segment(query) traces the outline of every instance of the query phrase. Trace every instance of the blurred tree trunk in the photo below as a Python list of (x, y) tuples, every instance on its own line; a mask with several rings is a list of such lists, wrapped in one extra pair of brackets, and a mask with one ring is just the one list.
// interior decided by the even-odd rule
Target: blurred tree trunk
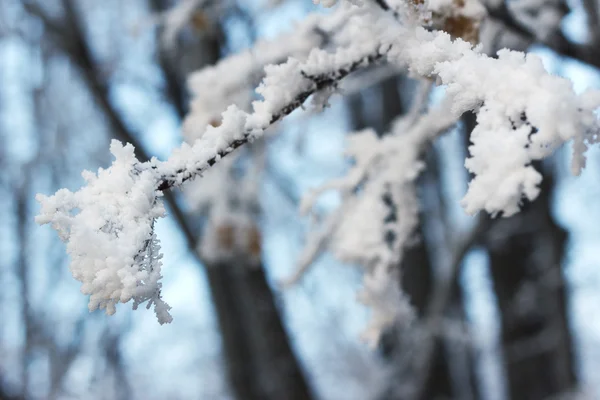
[(577, 384), (573, 366), (572, 344), (567, 318), (565, 285), (562, 264), (567, 236), (566, 231), (555, 222), (550, 210), (553, 177), (546, 173), (540, 195), (536, 201), (525, 206), (523, 210), (515, 216), (497, 221), (487, 236), (487, 247), (490, 258), (490, 268), (501, 317), (501, 342), (507, 379), (507, 388), (512, 400), (539, 400), (571, 390)]
[(30, 389), (30, 376), (29, 372), (33, 351), (35, 350), (33, 341), (34, 337), (34, 319), (32, 314), (30, 284), (30, 267), (28, 250), (30, 246), (28, 224), (31, 214), (29, 207), (30, 191), (31, 165), (24, 165), (22, 180), (16, 187), (17, 241), (18, 245), (17, 275), (19, 284), (21, 301), (20, 306), (20, 314), (24, 341), (22, 350), (21, 381), (21, 392), (24, 397), (27, 397)]
[[(472, 351), (469, 345), (453, 343), (453, 341), (433, 332), (434, 338), (430, 367), (426, 369), (427, 376), (417, 400), (454, 399), (467, 400), (480, 398)], [(423, 216), (418, 232), (422, 239), (415, 245), (406, 250), (401, 266), (403, 291), (407, 294), (417, 314), (417, 320), (425, 324), (430, 316), (426, 315), (431, 298), (434, 294), (434, 267), (427, 246), (427, 242), (423, 236)], [(397, 332), (390, 332), (384, 336), (382, 346), (383, 353), (393, 361), (404, 357), (403, 352), (411, 352), (419, 347), (420, 336), (407, 340), (403, 340), (403, 336), (414, 334), (410, 332)], [(454, 282), (452, 301), (446, 307), (446, 314), (449, 319), (459, 324), (466, 320), (462, 293), (458, 282)], [(403, 399), (404, 392), (395, 393), (394, 388), (396, 384), (402, 386), (411, 382), (393, 382), (381, 400)], [(411, 371), (405, 374), (401, 373), (402, 381), (411, 380)], [(416, 351), (411, 357), (419, 357)]]
[[(402, 283), (403, 289), (410, 299), (417, 312), (418, 318), (422, 322), (426, 317), (425, 312), (434, 287), (433, 282), (433, 266), (427, 249), (427, 245), (423, 235), (423, 217), (418, 231), (422, 238), (419, 244), (407, 250), (401, 266), (403, 272)], [(431, 370), (424, 390), (419, 400), (430, 400), (441, 398), (453, 398), (452, 381), (450, 370), (450, 362), (445, 351), (443, 338), (437, 336), (435, 340), (435, 347)]]
[[(447, 337), (442, 334), (433, 332), (434, 339), (430, 368), (424, 371), (427, 375), (417, 400), (451, 399), (472, 400), (480, 398), (478, 383), (476, 377), (472, 346), (468, 343), (456, 343), (456, 338)], [(421, 223), (417, 233), (421, 239), (418, 244), (406, 250), (402, 263), (401, 269), (403, 273), (402, 280), (403, 291), (410, 297), (412, 304), (417, 312), (418, 320), (424, 324), (432, 317), (427, 314), (431, 301), (437, 287), (434, 283), (435, 275), (435, 265), (431, 259), (425, 232), (425, 215), (421, 214)], [(452, 285), (450, 302), (445, 306), (445, 318), (453, 324), (462, 325), (466, 323), (466, 318), (462, 290), (458, 281), (453, 281)], [(436, 189), (440, 189), (440, 183), (436, 176)], [(427, 170), (432, 172), (436, 168), (429, 165)]]
[(312, 396), (289, 342), (287, 334), (281, 321), (274, 297), (268, 284), (263, 266), (247, 265), (242, 259), (237, 263), (219, 264), (208, 267), (208, 275), (221, 328), (230, 377), (240, 399), (310, 399)]
[(1, 384), (0, 387), (0, 400), (25, 400), (25, 397), (18, 395), (9, 394), (8, 392), (4, 391), (4, 389)]

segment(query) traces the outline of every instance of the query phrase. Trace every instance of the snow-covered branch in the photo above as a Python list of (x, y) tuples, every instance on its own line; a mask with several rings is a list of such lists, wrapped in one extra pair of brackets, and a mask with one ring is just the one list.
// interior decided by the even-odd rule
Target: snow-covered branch
[(193, 146), (185, 145), (176, 151), (169, 161), (156, 166), (161, 180), (156, 188), (161, 191), (169, 189), (199, 175), (205, 170), (213, 166), (221, 159), (243, 145), (261, 136), (267, 128), (303, 105), (307, 98), (321, 90), (334, 86), (351, 72), (380, 60), (384, 55), (378, 48), (370, 51), (362, 51), (356, 56), (350, 52), (341, 52), (333, 54), (315, 51), (304, 65), (295, 59), (290, 59), (286, 64), (266, 66), (267, 75), (257, 92), (263, 95), (264, 100), (253, 103), (254, 112), (249, 114), (241, 110), (236, 106), (230, 106), (222, 115), (222, 123), (217, 126), (208, 126), (204, 134)]
[(251, 90), (264, 76), (266, 66), (284, 63), (290, 57), (304, 62), (313, 49), (317, 48), (335, 51), (340, 48), (351, 47), (356, 37), (356, 30), (369, 28), (361, 25), (363, 21), (361, 9), (354, 7), (339, 7), (330, 14), (311, 13), (293, 27), (292, 31), (268, 40), (259, 40), (250, 49), (225, 57), (216, 64), (202, 69), (191, 74), (188, 80), (188, 87), (192, 96), (191, 109), (184, 122), (183, 129), (186, 139), (192, 142), (203, 135), (207, 125), (218, 126), (221, 122), (221, 113), (233, 104), (244, 110), (248, 109), (252, 101)]
[(114, 313), (116, 303), (134, 300), (134, 307), (147, 300), (154, 305), (159, 322), (170, 322), (169, 306), (160, 299), (160, 258), (153, 228), (155, 219), (165, 215), (160, 199), (162, 192), (198, 176), (239, 147), (261, 136), (268, 127), (301, 106), (308, 97), (320, 90), (334, 86), (347, 75), (382, 58), (385, 54), (371, 42), (358, 48), (342, 49), (335, 53), (313, 50), (305, 63), (291, 58), (286, 63), (267, 67), (265, 78), (257, 90), (263, 97), (262, 101), (253, 102), (253, 113), (247, 113), (232, 105), (222, 114), (222, 122), (218, 127), (209, 126), (203, 135), (192, 146), (185, 144), (165, 162), (154, 160), (142, 164), (134, 157), (132, 145), (122, 146), (115, 140), (110, 149), (116, 159), (108, 170), (99, 170), (98, 175), (88, 172), (83, 173), (88, 185), (74, 193), (63, 188), (53, 196), (37, 196), (43, 207), (35, 221), (42, 224), (50, 223), (67, 245), (67, 251), (72, 256), (71, 269), (74, 277), (83, 283), (82, 292), (90, 295), (89, 309), (105, 308), (109, 314)]
[[(462, 203), (468, 213), (474, 214), (480, 211), (507, 216), (517, 213), (523, 199), (534, 200), (538, 195), (541, 176), (532, 166), (533, 162), (547, 157), (568, 140), (574, 140), (573, 172), (578, 174), (585, 162), (584, 154), (587, 144), (597, 142), (598, 124), (595, 111), (600, 105), (599, 91), (590, 91), (577, 96), (568, 80), (548, 74), (537, 56), (504, 50), (499, 52), (497, 58), (491, 58), (461, 39), (454, 40), (444, 31), (427, 31), (421, 27), (382, 22), (390, 16), (381, 13), (379, 24), (389, 27), (382, 35), (382, 45), (389, 45), (388, 60), (407, 67), (414, 75), (434, 80), (446, 86), (446, 99), (440, 108), (422, 116), (414, 126), (411, 114), (397, 123), (391, 134), (379, 139), (369, 130), (351, 137), (348, 152), (355, 164), (344, 178), (325, 185), (306, 199), (304, 208), (311, 206), (318, 195), (328, 188), (340, 191), (343, 206), (328, 217), (314, 237), (308, 239), (308, 245), (298, 271), (292, 278), (295, 282), (307, 268), (307, 260), (311, 260), (328, 245), (330, 250), (342, 260), (366, 267), (364, 289), (359, 298), (373, 310), (373, 319), (366, 333), (368, 340), (375, 343), (382, 331), (404, 315), (408, 319), (405, 301), (398, 289), (400, 275), (396, 269), (402, 259), (403, 251), (410, 243), (418, 222), (418, 205), (415, 181), (423, 166), (420, 153), (424, 145), (455, 123), (460, 115), (468, 111), (477, 112), (477, 125), (471, 136), (470, 156), (465, 164), (474, 175)], [(441, 1), (433, 10), (443, 22)], [(480, 14), (474, 6), (469, 13), (474, 18)], [(435, 2), (429, 2), (430, 11)]]
[[(309, 242), (298, 271), (292, 279), (297, 280), (306, 269), (306, 260), (316, 256), (315, 250), (324, 251), (324, 242), (340, 260), (364, 266), (365, 270), (363, 289), (359, 295), (360, 300), (371, 308), (373, 314), (371, 322), (364, 335), (365, 339), (375, 346), (383, 329), (399, 321), (406, 323), (411, 321), (410, 306), (405, 297), (399, 290), (401, 278), (397, 268), (403, 257), (404, 251), (418, 225), (418, 215), (419, 207), (415, 182), (424, 168), (423, 153), (430, 142), (457, 122), (457, 118), (451, 111), (451, 103), (445, 100), (441, 105), (422, 115), (418, 115), (420, 106), (415, 107), (418, 117), (411, 112), (406, 116), (397, 118), (390, 133), (379, 139), (373, 130), (368, 129), (349, 137), (346, 153), (355, 162), (346, 176), (325, 185), (305, 198), (302, 207), (309, 210), (321, 194), (327, 190), (339, 190), (342, 200), (342, 206), (325, 219), (324, 227)], [(421, 95), (424, 102), (429, 98)]]
[[(63, 189), (51, 197), (39, 196), (42, 207), (38, 223), (50, 223), (67, 243), (73, 276), (83, 283), (82, 292), (91, 295), (89, 309), (104, 308), (111, 314), (116, 303), (134, 299), (134, 305), (147, 301), (154, 306), (160, 323), (170, 322), (169, 307), (160, 298), (160, 263), (153, 228), (155, 219), (165, 215), (160, 199), (163, 192), (199, 176), (236, 149), (262, 136), (266, 129), (301, 106), (310, 96), (335, 87), (346, 75), (381, 60), (406, 68), (415, 76), (446, 86), (444, 103), (426, 114), (398, 121), (391, 134), (379, 140), (370, 129), (352, 138), (348, 150), (357, 163), (346, 178), (329, 185), (341, 191), (345, 203), (343, 217), (325, 224), (336, 240), (324, 235), (313, 244), (313, 254), (323, 249), (320, 240), (331, 240), (330, 248), (344, 260), (362, 264), (367, 268), (363, 301), (377, 310), (370, 338), (375, 339), (383, 326), (394, 320), (404, 304), (397, 285), (399, 273), (391, 268), (398, 264), (417, 223), (418, 202), (413, 181), (424, 167), (420, 157), (424, 147), (467, 111), (475, 111), (477, 118), (466, 166), (475, 175), (462, 202), (468, 213), (516, 214), (523, 198), (534, 200), (542, 177), (531, 164), (550, 155), (565, 142), (574, 140), (573, 172), (578, 173), (585, 164), (584, 152), (588, 144), (597, 141), (598, 123), (595, 112), (600, 105), (600, 91), (576, 94), (570, 81), (547, 73), (538, 57), (508, 50), (499, 51), (497, 58), (488, 57), (468, 41), (480, 15), (477, 0), (463, 1), (457, 10), (449, 0), (424, 1), (392, 0), (356, 5), (344, 1), (332, 18), (339, 22), (332, 51), (314, 48), (304, 57), (308, 48), (316, 45), (314, 21), (307, 23), (303, 35), (308, 41), (291, 42), (289, 51), (303, 53), (302, 60), (290, 58), (282, 64), (265, 66), (265, 77), (256, 92), (264, 99), (253, 102), (251, 113), (234, 104), (226, 108), (218, 121), (199, 116), (203, 106), (196, 106), (187, 122), (197, 141), (180, 146), (167, 161), (142, 163), (134, 158), (132, 146), (111, 145), (116, 159), (110, 169), (84, 174), (88, 185), (74, 193)], [(237, 89), (255, 69), (250, 52), (199, 73), (190, 79), (198, 97), (209, 85), (221, 87), (219, 98), (227, 98), (227, 91)], [(286, 52), (277, 47), (270, 55), (268, 44), (260, 44), (261, 63), (276, 61)], [(233, 65), (243, 70), (242, 82), (231, 73)], [(210, 112), (223, 108), (221, 99)], [(451, 34), (431, 27), (457, 31)], [(205, 95), (200, 105), (209, 104)]]

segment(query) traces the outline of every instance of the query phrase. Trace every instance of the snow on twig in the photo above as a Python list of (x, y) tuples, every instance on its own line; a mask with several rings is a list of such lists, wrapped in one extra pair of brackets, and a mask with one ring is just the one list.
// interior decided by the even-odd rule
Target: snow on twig
[[(153, 229), (155, 220), (165, 214), (160, 200), (163, 192), (199, 176), (237, 148), (262, 136), (266, 129), (298, 108), (312, 95), (331, 88), (352, 72), (384, 59), (398, 67), (406, 67), (411, 74), (444, 85), (447, 93), (443, 105), (411, 120), (400, 120), (393, 129), (394, 133), (379, 140), (370, 129), (352, 137), (348, 149), (349, 155), (359, 161), (346, 179), (331, 184), (347, 194), (344, 215), (328, 227), (335, 234), (329, 241), (331, 250), (343, 260), (364, 265), (367, 271), (362, 301), (374, 308), (374, 325), (369, 328), (371, 341), (406, 308), (397, 284), (398, 272), (392, 268), (402, 259), (402, 251), (418, 222), (418, 204), (414, 182), (424, 166), (420, 159), (424, 144), (429, 143), (467, 111), (477, 113), (477, 125), (473, 131), (466, 166), (474, 175), (462, 203), (470, 214), (483, 210), (492, 214), (510, 215), (518, 212), (522, 198), (533, 200), (538, 194), (541, 177), (531, 163), (549, 156), (566, 141), (574, 140), (573, 172), (578, 174), (585, 164), (584, 152), (589, 144), (598, 140), (598, 121), (595, 113), (600, 104), (600, 91), (590, 91), (577, 95), (568, 80), (547, 73), (538, 57), (508, 50), (499, 51), (497, 58), (488, 57), (470, 43), (439, 30), (431, 31), (420, 25), (432, 15), (439, 19), (442, 29), (447, 19), (426, 8), (419, 6), (404, 13), (398, 11), (405, 0), (389, 0), (378, 5), (367, 1), (361, 7), (343, 2), (341, 10), (348, 13), (334, 51), (313, 48), (305, 59), (290, 58), (283, 64), (265, 66), (265, 76), (257, 91), (264, 99), (252, 103), (252, 112), (246, 112), (234, 104), (226, 108), (217, 124), (199, 127), (194, 144), (184, 144), (165, 162), (153, 160), (144, 164), (135, 159), (132, 146), (111, 145), (115, 160), (109, 169), (83, 174), (88, 184), (75, 193), (64, 189), (49, 197), (38, 195), (42, 208), (36, 222), (51, 224), (67, 244), (73, 276), (82, 282), (82, 292), (90, 295), (89, 309), (102, 308), (113, 314), (117, 302), (134, 301), (134, 305), (147, 301), (154, 305), (160, 323), (170, 322), (169, 307), (160, 298), (160, 258)], [(225, 61), (212, 72), (195, 76), (197, 88), (200, 92), (213, 72), (228, 68)], [(462, 14), (476, 15), (475, 0), (468, 0)], [(224, 75), (223, 88), (235, 88), (239, 81)], [(312, 248), (314, 254), (322, 248), (319, 239)]]
[(88, 185), (73, 193), (64, 189), (49, 197), (40, 195), (36, 198), (43, 206), (36, 221), (41, 224), (51, 224), (67, 244), (67, 251), (71, 256), (71, 270), (74, 277), (82, 283), (82, 293), (90, 295), (89, 309), (103, 308), (110, 314), (114, 313), (116, 303), (134, 300), (134, 307), (146, 301), (154, 305), (159, 323), (170, 322), (169, 306), (160, 298), (160, 258), (153, 228), (155, 219), (165, 215), (161, 200), (162, 192), (198, 176), (239, 147), (261, 136), (265, 129), (301, 106), (309, 96), (338, 82), (353, 71), (380, 60), (384, 54), (378, 47), (363, 46), (358, 49), (343, 49), (335, 53), (313, 50), (305, 63), (292, 59), (281, 65), (266, 67), (266, 78), (257, 90), (264, 100), (253, 102), (253, 113), (247, 113), (232, 105), (224, 112), (221, 125), (209, 128), (192, 146), (185, 144), (163, 163), (155, 159), (142, 164), (134, 157), (132, 145), (122, 146), (114, 140), (110, 149), (116, 159), (108, 170), (100, 169), (97, 175), (90, 172), (83, 173)]

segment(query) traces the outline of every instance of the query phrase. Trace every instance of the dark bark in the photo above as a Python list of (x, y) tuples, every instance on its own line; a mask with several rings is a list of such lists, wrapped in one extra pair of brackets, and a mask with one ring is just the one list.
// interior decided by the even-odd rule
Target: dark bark
[(553, 181), (551, 174), (546, 174), (540, 195), (536, 201), (526, 205), (519, 214), (496, 222), (487, 237), (487, 247), (490, 258), (490, 268), (501, 317), (501, 339), (508, 392), (512, 400), (539, 400), (571, 390), (577, 382), (574, 371), (571, 337), (567, 319), (566, 291), (562, 265), (567, 236), (566, 231), (556, 223), (551, 213), (551, 192)]
[(10, 393), (7, 391), (0, 385), (0, 400), (25, 400), (25, 397), (18, 395)]
[[(426, 357), (424, 368), (416, 365), (401, 366), (404, 370), (400, 372), (402, 382), (393, 382), (381, 398), (382, 400), (403, 399), (408, 396), (403, 390), (396, 390), (395, 386), (410, 385), (414, 382), (419, 382), (416, 395), (411, 391), (411, 398), (421, 400), (448, 399), (459, 399), (464, 400), (481, 398), (475, 370), (472, 349), (469, 345), (457, 344), (434, 332), (428, 332), (427, 335), (433, 335), (431, 339), (431, 351)], [(406, 251), (401, 268), (403, 273), (402, 282), (403, 290), (410, 298), (418, 317), (418, 323), (425, 324), (438, 317), (430, 315), (432, 299), (440, 288), (434, 285), (433, 268), (426, 242), (422, 241)], [(385, 335), (382, 345), (383, 352), (392, 362), (407, 357), (403, 352), (410, 353), (416, 360), (420, 358), (426, 338), (423, 332), (392, 330)], [(443, 306), (445, 316), (457, 323), (466, 321), (462, 292), (456, 279), (451, 284), (449, 301)], [(415, 378), (415, 374), (424, 374), (420, 376)], [(423, 229), (422, 224), (419, 230)]]
[[(456, 343), (449, 339), (434, 332), (429, 332), (433, 335), (429, 366), (416, 373), (426, 374), (421, 389), (416, 399), (421, 400), (444, 399), (458, 399), (465, 400), (476, 399), (480, 397), (472, 349), (470, 345), (463, 343)], [(431, 315), (433, 297), (438, 295), (439, 286), (434, 284), (435, 274), (435, 266), (430, 257), (430, 250), (425, 234), (425, 227), (426, 215), (422, 214), (418, 233), (421, 239), (418, 244), (406, 250), (401, 268), (403, 272), (402, 283), (404, 292), (408, 294), (414, 307), (418, 314), (418, 322), (427, 323), (437, 316)], [(466, 318), (462, 290), (457, 279), (452, 279), (448, 300), (441, 315), (457, 324), (466, 323)], [(435, 185), (440, 189), (440, 184), (438, 180)], [(429, 172), (436, 169), (430, 165)], [(421, 339), (416, 338), (418, 344)]]
[(268, 284), (263, 266), (248, 265), (242, 260), (237, 263), (215, 265), (208, 268), (209, 277), (215, 298), (216, 308), (227, 308), (218, 312), (219, 320), (221, 325), (228, 366), (236, 387), (243, 388), (244, 392), (238, 394), (240, 399), (290, 399), (294, 400), (311, 399), (312, 395), (303, 374), (302, 370), (295, 357), (279, 314), (275, 299)]
[(29, 257), (26, 250), (29, 248), (28, 222), (30, 215), (30, 211), (28, 206), (29, 194), (30, 166), (25, 166), (24, 171), (22, 184), (16, 189), (18, 194), (16, 199), (17, 207), (17, 234), (18, 246), (17, 275), (20, 287), (20, 295), (22, 300), (20, 304), (21, 308), (20, 313), (24, 340), (22, 352), (21, 392), (26, 398), (30, 387), (29, 370), (33, 349), (33, 340), (34, 332), (32, 311), (30, 301), (30, 279), (29, 275), (30, 271)]
[[(421, 320), (425, 322), (429, 319), (436, 317), (432, 315), (433, 297), (439, 295), (440, 286), (434, 284), (435, 267), (428, 253), (436, 247), (427, 248), (425, 225), (431, 226), (432, 218), (444, 217), (447, 213), (445, 196), (440, 168), (440, 152), (432, 148), (426, 156), (427, 168), (418, 183), (421, 190), (421, 197), (429, 196), (432, 210), (421, 215), (421, 225), (418, 232), (422, 239), (421, 243), (416, 247), (407, 251), (402, 269), (408, 271), (419, 269), (419, 272), (412, 272), (415, 276), (408, 280), (409, 274), (404, 279), (404, 290), (419, 301), (414, 303)], [(440, 399), (452, 399), (471, 400), (479, 397), (472, 350), (469, 345), (462, 343), (454, 343), (452, 339), (437, 335), (433, 337), (434, 343), (431, 358), (431, 366), (429, 372), (425, 368), (426, 379), (419, 400)], [(463, 294), (459, 283), (460, 269), (456, 276), (448, 278), (449, 292), (448, 298), (441, 316), (457, 324), (466, 323)], [(448, 232), (451, 228), (438, 223), (443, 230)], [(416, 279), (427, 281), (427, 284), (417, 284)], [(457, 365), (464, 370), (458, 371)], [(450, 252), (457, 252), (454, 247)], [(427, 203), (423, 198), (422, 204)]]
[[(421, 240), (419, 244), (409, 249), (406, 253), (401, 267), (404, 274), (402, 279), (403, 289), (409, 296), (413, 305), (418, 313), (419, 317), (421, 321), (426, 317), (425, 313), (434, 287), (433, 282), (433, 265), (429, 256), (425, 240)], [(439, 337), (435, 339), (435, 347), (431, 370), (425, 385), (425, 389), (420, 398), (424, 400), (442, 398), (453, 398), (452, 381), (451, 377), (449, 360), (444, 349), (444, 341)], [(421, 236), (422, 234), (423, 226), (419, 228)]]

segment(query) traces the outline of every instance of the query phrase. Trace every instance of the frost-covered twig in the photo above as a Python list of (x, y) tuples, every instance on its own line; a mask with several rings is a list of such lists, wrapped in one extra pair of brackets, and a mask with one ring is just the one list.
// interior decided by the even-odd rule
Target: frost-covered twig
[[(340, 225), (341, 219), (349, 213), (354, 212), (352, 208), (353, 204), (351, 199), (356, 196), (371, 173), (375, 163), (382, 158), (390, 155), (385, 153), (393, 150), (389, 147), (389, 143), (378, 145), (373, 143), (375, 136), (372, 131), (368, 129), (351, 135), (346, 152), (352, 159), (354, 164), (346, 176), (331, 181), (312, 191), (303, 198), (300, 209), (303, 214), (307, 214), (325, 192), (333, 190), (340, 192), (342, 204), (337, 210), (328, 215), (314, 234), (307, 239), (307, 243), (300, 257), (297, 268), (293, 275), (284, 281), (285, 286), (297, 283), (307, 271), (314, 260), (323, 252)], [(414, 126), (427, 102), (431, 86), (430, 82), (424, 81), (419, 90), (415, 100), (408, 115), (396, 118), (394, 131), (408, 141), (409, 134), (402, 129)], [(427, 140), (426, 134), (421, 139)], [(455, 121), (452, 117), (450, 124)], [(423, 133), (418, 129), (418, 134)], [(435, 118), (440, 117), (436, 113)]]
[(153, 234), (154, 220), (165, 215), (160, 199), (162, 192), (199, 175), (237, 148), (261, 135), (265, 129), (300, 106), (313, 93), (333, 85), (353, 71), (381, 59), (385, 54), (371, 42), (358, 49), (341, 50), (336, 53), (313, 51), (305, 63), (292, 59), (283, 65), (267, 67), (267, 75), (258, 91), (265, 99), (253, 103), (254, 113), (246, 113), (233, 106), (223, 113), (223, 123), (217, 127), (209, 127), (202, 137), (192, 146), (185, 144), (165, 163), (154, 160), (142, 164), (135, 158), (132, 145), (123, 147), (114, 141), (110, 149), (116, 158), (111, 167), (96, 174), (85, 172), (87, 186), (74, 193), (64, 189), (49, 197), (38, 195), (42, 208), (36, 221), (43, 224), (50, 223), (59, 233), (72, 259), (71, 268), (74, 277), (83, 283), (82, 292), (90, 295), (89, 309), (105, 308), (109, 314), (114, 313), (116, 303), (134, 300), (134, 306), (147, 300), (154, 304), (159, 323), (170, 322), (169, 306), (160, 299), (160, 257), (156, 256), (157, 243)]
[[(411, 320), (408, 303), (400, 291), (400, 275), (397, 267), (402, 260), (405, 247), (409, 244), (418, 223), (418, 203), (415, 181), (424, 167), (421, 157), (426, 145), (458, 121), (451, 111), (451, 104), (444, 100), (441, 105), (416, 118), (412, 113), (399, 118), (394, 122), (391, 134), (379, 139), (371, 129), (350, 136), (346, 152), (355, 162), (347, 175), (321, 187), (303, 200), (303, 208), (310, 208), (325, 190), (339, 190), (342, 198), (342, 206), (327, 219), (325, 225), (315, 238), (310, 238), (306, 252), (300, 259), (304, 261), (292, 279), (296, 281), (306, 269), (305, 260), (316, 257), (315, 249), (323, 251), (325, 242), (329, 243), (329, 248), (340, 260), (365, 266), (364, 288), (360, 294), (360, 300), (371, 308), (373, 318), (365, 333), (365, 339), (372, 344), (376, 344), (382, 331), (394, 323), (405, 323)], [(427, 97), (422, 95), (416, 103), (422, 105)], [(425, 93), (430, 85), (424, 83)]]
[(192, 97), (190, 113), (186, 116), (183, 126), (184, 135), (189, 142), (201, 138), (207, 125), (220, 125), (222, 113), (233, 103), (244, 110), (248, 108), (252, 99), (250, 88), (255, 86), (264, 76), (265, 66), (284, 63), (290, 56), (303, 62), (314, 48), (333, 49), (350, 46), (354, 38), (353, 32), (360, 27), (360, 9), (355, 7), (339, 7), (330, 15), (311, 13), (293, 27), (293, 31), (268, 40), (260, 40), (249, 49), (226, 57), (213, 66), (208, 66), (191, 74), (188, 80), (188, 87)]
[[(532, 162), (549, 156), (567, 140), (575, 140), (573, 169), (576, 174), (582, 169), (587, 143), (597, 142), (597, 119), (594, 113), (600, 104), (600, 92), (592, 91), (576, 96), (569, 81), (546, 73), (538, 57), (505, 50), (499, 52), (497, 59), (488, 57), (460, 39), (453, 41), (446, 32), (430, 32), (420, 27), (403, 26), (384, 13), (380, 15), (382, 26), (386, 19), (393, 20), (382, 34), (382, 43), (391, 46), (388, 58), (400, 65), (406, 65), (414, 75), (432, 79), (446, 86), (446, 98), (441, 108), (411, 127), (411, 116), (395, 126), (398, 133), (378, 140), (373, 132), (352, 136), (351, 156), (358, 161), (347, 177), (324, 186), (342, 190), (342, 200), (348, 208), (344, 216), (327, 238), (331, 249), (340, 259), (365, 266), (366, 292), (362, 292), (362, 299), (373, 308), (375, 326), (371, 326), (371, 339), (377, 340), (378, 335), (393, 318), (382, 315), (390, 310), (389, 305), (381, 302), (382, 297), (390, 301), (391, 293), (397, 291), (397, 274), (392, 271), (402, 258), (402, 251), (412, 235), (418, 221), (418, 203), (413, 182), (423, 167), (420, 157), (422, 146), (442, 131), (436, 125), (450, 127), (464, 111), (476, 111), (478, 123), (471, 136), (470, 156), (465, 165), (475, 175), (463, 200), (466, 211), (473, 214), (481, 210), (494, 214), (512, 215), (518, 211), (523, 198), (533, 200), (537, 196), (541, 175), (531, 166)], [(357, 182), (358, 175), (361, 185), (355, 196), (344, 196)], [(401, 295), (393, 295), (400, 301)], [(314, 252), (314, 245), (308, 248)]]
[[(385, 54), (377, 50), (362, 54), (353, 61), (350, 54), (343, 55), (341, 62), (335, 59), (335, 55), (315, 52), (315, 60), (309, 59), (305, 66), (293, 59), (282, 65), (266, 67), (269, 73), (257, 91), (266, 99), (254, 103), (254, 112), (250, 114), (244, 112), (234, 106), (230, 106), (223, 114), (223, 122), (217, 127), (209, 126), (203, 137), (192, 146), (184, 145), (167, 162), (156, 167), (162, 177), (156, 189), (162, 191), (167, 190), (201, 174), (205, 170), (211, 167), (224, 157), (243, 145), (261, 136), (264, 130), (301, 106), (307, 98), (318, 91), (335, 85), (351, 72), (380, 60)], [(312, 63), (322, 56), (336, 66), (330, 71), (326, 62), (326, 68)]]
[[(476, 111), (477, 125), (471, 136), (470, 157), (465, 165), (475, 176), (462, 203), (469, 214), (484, 210), (492, 214), (511, 215), (518, 211), (523, 198), (533, 200), (537, 195), (541, 176), (530, 164), (552, 154), (557, 147), (570, 140), (575, 141), (573, 171), (577, 174), (584, 165), (584, 152), (589, 144), (598, 140), (598, 123), (595, 112), (600, 105), (600, 92), (592, 90), (578, 96), (568, 80), (548, 74), (537, 56), (502, 50), (495, 59), (482, 54), (479, 49), (442, 31), (430, 31), (420, 26), (431, 11), (419, 6), (404, 14), (383, 10), (372, 2), (365, 2), (363, 6), (344, 5), (354, 17), (346, 19), (345, 36), (348, 41), (333, 52), (315, 49), (302, 61), (291, 58), (286, 63), (265, 67), (266, 77), (257, 90), (264, 100), (254, 102), (252, 113), (235, 106), (228, 107), (219, 121), (203, 130), (193, 145), (184, 144), (165, 162), (139, 163), (130, 146), (111, 145), (116, 158), (112, 167), (95, 175), (86, 172), (88, 185), (75, 193), (63, 190), (50, 197), (39, 196), (43, 208), (37, 222), (51, 223), (65, 241), (73, 260), (71, 267), (74, 276), (83, 283), (82, 290), (90, 295), (90, 310), (100, 306), (113, 313), (116, 302), (147, 298), (154, 285), (154, 304), (160, 304), (159, 262), (154, 256), (139, 258), (152, 242), (154, 220), (164, 214), (160, 200), (162, 192), (199, 176), (237, 148), (261, 136), (270, 126), (301, 106), (308, 97), (322, 90), (334, 87), (348, 74), (383, 58), (397, 66), (406, 67), (414, 75), (446, 85), (446, 100), (440, 108), (427, 114), (412, 126), (398, 124), (400, 133), (379, 140), (369, 131), (354, 137), (349, 151), (357, 160), (369, 152), (378, 156), (358, 173), (367, 178), (350, 199), (351, 211), (341, 219), (332, 248), (345, 260), (366, 266), (364, 302), (383, 312), (375, 315), (371, 338), (376, 338), (382, 324), (390, 323), (390, 316), (405, 305), (395, 279), (400, 274), (390, 270), (402, 258), (402, 250), (417, 224), (418, 203), (413, 182), (423, 167), (419, 159), (423, 144), (430, 141), (467, 111)], [(155, 308), (160, 322), (168, 322), (167, 305)], [(468, 0), (460, 13), (472, 13), (477, 0)], [(388, 1), (389, 5), (405, 4), (404, 0)]]
[[(312, 13), (293, 26), (290, 33), (283, 34), (271, 39), (258, 41), (250, 49), (227, 56), (214, 65), (205, 67), (191, 74), (188, 80), (188, 88), (192, 95), (191, 111), (185, 118), (183, 125), (183, 133), (187, 143), (192, 143), (203, 136), (208, 125), (219, 126), (222, 122), (221, 115), (232, 103), (244, 111), (249, 110), (252, 98), (250, 88), (255, 86), (264, 76), (266, 65), (284, 63), (290, 56), (304, 62), (313, 48), (335, 49), (346, 46), (351, 42), (352, 36), (347, 33), (350, 25), (346, 22), (361, 10), (356, 8), (340, 7), (330, 14)], [(188, 202), (195, 208), (200, 207), (204, 213), (210, 209), (208, 216), (209, 220), (203, 235), (202, 253), (211, 257), (218, 254), (229, 257), (236, 252), (220, 251), (207, 244), (219, 244), (214, 239), (210, 229), (222, 229), (221, 224), (229, 224), (233, 221), (226, 216), (235, 214), (242, 225), (249, 215), (241, 219), (243, 213), (255, 214), (253, 210), (242, 210), (250, 203), (258, 204), (257, 193), (248, 193), (241, 190), (253, 177), (247, 176), (241, 179), (236, 171), (241, 159), (252, 159), (252, 166), (262, 163), (253, 156), (264, 155), (264, 151), (256, 152), (257, 147), (265, 147), (265, 142), (260, 140), (249, 146), (250, 152), (239, 151), (207, 172), (203, 180), (187, 186), (185, 191)], [(333, 89), (323, 91), (323, 95), (313, 96), (314, 104), (331, 94)], [(363, 88), (362, 74), (354, 80), (360, 80)], [(213, 219), (220, 220), (215, 226)]]

